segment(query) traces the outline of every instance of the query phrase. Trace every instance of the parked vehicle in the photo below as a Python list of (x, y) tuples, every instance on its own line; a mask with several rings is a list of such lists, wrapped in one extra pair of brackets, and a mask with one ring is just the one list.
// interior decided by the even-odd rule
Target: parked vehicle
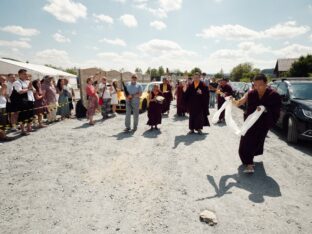
[(283, 79), (276, 80), (270, 83), (270, 87), (274, 89), (281, 95), (282, 101), (282, 105), (280, 117), (276, 125), (284, 129), (287, 133), (287, 141), (291, 143), (296, 143), (300, 139), (305, 139), (312, 140), (312, 79), (308, 78), (281, 78)]
[[(143, 91), (142, 95), (140, 99), (140, 111), (141, 113), (145, 111), (146, 111), (149, 106), (149, 94), (153, 88), (154, 84), (159, 84), (162, 82), (152, 82), (148, 83), (141, 83), (141, 84)], [(118, 95), (118, 104), (116, 110), (121, 112), (126, 111), (126, 99), (123, 91), (120, 91)]]

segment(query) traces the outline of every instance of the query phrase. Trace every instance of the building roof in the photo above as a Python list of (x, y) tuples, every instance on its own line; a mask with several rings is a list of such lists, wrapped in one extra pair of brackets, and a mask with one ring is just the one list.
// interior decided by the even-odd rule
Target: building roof
[(284, 72), (289, 71), (293, 63), (297, 61), (299, 59), (297, 58), (287, 58), (285, 59), (278, 59), (276, 63), (276, 65), (274, 71), (275, 73), (280, 72)]

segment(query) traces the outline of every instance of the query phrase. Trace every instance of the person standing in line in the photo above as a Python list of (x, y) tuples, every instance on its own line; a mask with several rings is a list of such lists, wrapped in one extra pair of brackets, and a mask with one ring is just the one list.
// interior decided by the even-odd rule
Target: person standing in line
[(64, 88), (65, 84), (65, 82), (63, 78), (60, 78), (57, 83), (57, 92), (59, 95), (58, 102), (59, 104), (57, 112), (61, 117), (61, 120), (63, 120), (70, 117), (70, 113), (69, 100), (69, 95), (68, 91)]
[(213, 77), (209, 85), (209, 91), (210, 95), (209, 106), (211, 108), (215, 108), (216, 98), (216, 91), (218, 86), (218, 82), (217, 84), (215, 77), (214, 79)]
[(6, 79), (4, 76), (0, 76), (0, 130), (1, 128), (4, 132), (6, 130), (8, 122), (8, 117), (6, 109), (7, 105), (7, 90)]
[(45, 92), (44, 93), (41, 86), (41, 82), (37, 79), (32, 82), (35, 92), (34, 93), (35, 100), (34, 105), (34, 110), (35, 116), (36, 114), (38, 118), (39, 128), (42, 128), (47, 127), (43, 124), (43, 120), (44, 114), (48, 112), (47, 109), (46, 105)]
[(131, 80), (130, 84), (126, 85), (125, 95), (126, 97), (126, 114), (125, 125), (126, 127), (124, 131), (128, 132), (132, 129), (130, 128), (131, 124), (131, 115), (133, 112), (133, 131), (135, 132), (137, 129), (139, 121), (139, 114), (140, 98), (142, 94), (143, 90), (141, 85), (137, 83), (137, 79), (138, 79), (136, 75), (131, 76)]
[[(19, 111), (18, 120), (20, 124), (21, 130), (21, 135), (26, 136), (24, 135), (29, 135), (32, 130), (32, 123), (34, 116), (34, 101), (35, 101), (33, 92), (33, 88), (32, 84), (29, 80), (27, 73), (27, 70), (23, 69), (19, 69), (18, 74), (19, 78), (13, 83), (13, 89), (11, 97), (12, 104), (17, 106), (17, 110)], [(25, 124), (27, 125), (27, 129), (25, 129)]]
[(87, 116), (87, 117), (89, 121), (89, 125), (93, 125), (95, 124), (93, 120), (93, 118), (97, 109), (98, 109), (99, 98), (97, 94), (96, 89), (93, 84), (92, 79), (90, 76), (87, 80), (87, 84), (86, 91), (88, 101)]
[[(216, 92), (218, 96), (217, 95), (218, 105), (218, 110), (220, 109), (225, 101), (225, 97), (231, 96), (233, 95), (233, 91), (232, 87), (228, 84), (228, 79), (224, 78), (221, 79), (220, 84)], [(225, 121), (224, 117), (225, 115), (225, 111), (223, 111), (220, 115), (218, 123), (221, 123)]]
[(13, 131), (17, 131), (17, 126), (18, 113), (16, 109), (16, 106), (12, 104), (11, 100), (10, 96), (11, 97), (13, 90), (13, 84), (15, 81), (16, 80), (15, 75), (10, 73), (7, 77), (7, 107), (6, 107), (8, 115), (8, 119), (11, 126), (11, 130)]
[(99, 85), (99, 92), (101, 93), (100, 97), (102, 98), (103, 102), (101, 108), (101, 112), (103, 119), (104, 120), (110, 117), (109, 114), (111, 111), (111, 99), (112, 101), (111, 92), (111, 87), (107, 82), (107, 80), (105, 76), (103, 78), (102, 76), (101, 82)]
[(168, 79), (165, 77), (163, 78), (163, 82), (164, 83), (160, 84), (160, 90), (163, 94), (165, 98), (164, 103), (163, 101), (163, 106), (162, 113), (168, 115), (169, 115), (170, 109), (170, 105), (173, 98), (172, 91), (172, 87), (169, 83)]
[(113, 80), (112, 82), (111, 93), (111, 101), (113, 116), (116, 116), (116, 108), (118, 104), (118, 90), (119, 92), (117, 80)]
[(151, 128), (150, 130), (156, 129), (154, 130), (159, 130), (157, 126), (157, 125), (161, 124), (162, 118), (162, 103), (164, 99), (163, 95), (160, 91), (159, 85), (157, 84), (156, 83), (153, 87), (153, 89), (150, 93), (149, 96), (150, 104), (149, 102), (148, 115), (148, 119), (147, 126), (148, 124)]
[(47, 109), (48, 112), (47, 119), (49, 123), (53, 123), (53, 122), (57, 121), (56, 116), (57, 111), (57, 107), (58, 103), (57, 102), (57, 94), (56, 89), (53, 82), (54, 78), (50, 76), (45, 76), (43, 79), (42, 89), (45, 94), (45, 99), (48, 110)]

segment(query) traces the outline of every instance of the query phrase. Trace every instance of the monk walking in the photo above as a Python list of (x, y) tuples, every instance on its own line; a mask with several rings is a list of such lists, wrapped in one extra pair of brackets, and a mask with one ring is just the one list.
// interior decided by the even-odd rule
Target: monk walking
[[(228, 80), (225, 78), (223, 78), (220, 82), (220, 84), (216, 92), (218, 94), (217, 99), (218, 105), (218, 109), (220, 109), (225, 101), (225, 97), (234, 95), (233, 94), (233, 90), (232, 87), (228, 84)], [(221, 123), (225, 121), (224, 118), (225, 111), (223, 111), (220, 115), (218, 123)]]
[(238, 101), (234, 100), (233, 103), (237, 106), (247, 104), (247, 108), (244, 115), (245, 121), (247, 117), (255, 111), (259, 111), (261, 105), (265, 107), (265, 111), (263, 113), (254, 125), (249, 129), (245, 135), (241, 137), (239, 149), (239, 155), (243, 165), (247, 166), (244, 171), (246, 173), (254, 173), (254, 157), (263, 154), (263, 150), (265, 139), (270, 128), (274, 126), (278, 119), (280, 114), (281, 104), (281, 99), (279, 94), (267, 86), (267, 78), (264, 74), (260, 74), (255, 76), (254, 81), (254, 89), (248, 92), (248, 94)]
[(208, 119), (208, 113), (209, 115), (208, 107), (208, 103), (209, 97), (208, 88), (200, 79), (201, 76), (199, 72), (195, 73), (193, 82), (188, 85), (189, 86), (184, 85), (183, 89), (184, 93), (183, 95), (188, 106), (189, 110), (189, 130), (190, 128), (189, 134), (193, 134), (197, 130), (198, 134), (202, 134), (202, 130), (204, 126), (210, 126)]

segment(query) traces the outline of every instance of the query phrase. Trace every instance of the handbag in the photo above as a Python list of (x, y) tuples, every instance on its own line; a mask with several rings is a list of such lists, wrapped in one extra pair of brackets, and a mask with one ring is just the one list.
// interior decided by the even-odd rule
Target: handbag
[(103, 96), (106, 88), (106, 85), (103, 89), (103, 91), (101, 97), (99, 99), (99, 105), (102, 106), (104, 102), (103, 100)]

